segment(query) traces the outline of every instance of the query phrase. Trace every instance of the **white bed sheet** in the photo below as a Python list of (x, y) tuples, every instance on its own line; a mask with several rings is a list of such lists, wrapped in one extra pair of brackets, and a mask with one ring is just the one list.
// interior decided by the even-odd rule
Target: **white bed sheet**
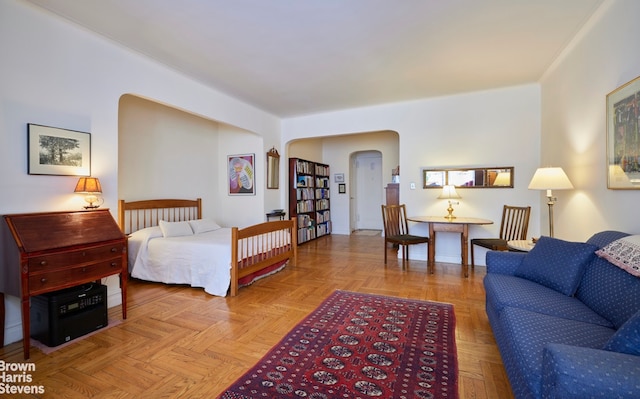
[(129, 269), (133, 277), (148, 281), (160, 282), (170, 284), (188, 284), (194, 287), (202, 287), (209, 294), (219, 296), (226, 296), (230, 284), (231, 252), (231, 228), (224, 228), (195, 235), (164, 238), (158, 226), (151, 228), (144, 229), (130, 235), (128, 249)]

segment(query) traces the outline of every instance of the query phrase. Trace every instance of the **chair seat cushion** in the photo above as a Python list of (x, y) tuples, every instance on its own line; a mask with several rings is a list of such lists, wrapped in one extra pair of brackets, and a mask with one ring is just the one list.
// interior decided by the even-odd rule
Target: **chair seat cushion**
[(426, 237), (407, 234), (405, 235), (394, 235), (386, 237), (387, 242), (388, 241), (392, 241), (400, 243), (405, 243), (409, 244), (416, 243), (423, 243), (428, 242), (429, 238), (427, 237)]
[(476, 245), (493, 250), (498, 250), (503, 251), (508, 249), (507, 240), (496, 238), (478, 238), (476, 239), (472, 239), (471, 242), (472, 245)]

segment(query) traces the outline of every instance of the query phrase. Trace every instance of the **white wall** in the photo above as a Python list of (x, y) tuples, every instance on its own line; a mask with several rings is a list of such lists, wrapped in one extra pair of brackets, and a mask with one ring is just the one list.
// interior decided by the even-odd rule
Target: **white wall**
[[(585, 240), (595, 232), (610, 229), (636, 233), (640, 232), (640, 227), (636, 209), (640, 196), (640, 190), (607, 190), (606, 165), (606, 95), (625, 83), (640, 75), (640, 54), (638, 42), (640, 35), (640, 2), (633, 0), (606, 1), (585, 31), (575, 39), (571, 46), (542, 79), (542, 164), (547, 165), (562, 166), (573, 183), (575, 190), (555, 192), (559, 200), (555, 207), (554, 229), (557, 237), (578, 241)], [(549, 220), (544, 212), (542, 223), (547, 224)], [(545, 199), (540, 197), (541, 206), (545, 206)]]
[[(90, 132), (92, 141), (92, 174), (100, 178), (104, 191), (105, 207), (110, 208), (115, 217), (118, 195), (118, 102), (123, 94), (131, 93), (257, 134), (263, 138), (264, 148), (251, 148), (246, 152), (255, 151), (259, 162), (264, 162), (264, 153), (275, 143), (279, 143), (280, 123), (278, 118), (185, 77), (140, 55), (88, 32), (30, 4), (19, 1), (0, 1), (0, 127), (0, 214), (10, 213), (80, 209), (83, 199), (72, 193), (77, 177), (27, 175), (26, 123), (32, 123)], [(21, 339), (21, 322), (17, 298), (7, 297), (6, 343)], [(265, 197), (260, 195), (252, 198), (251, 206), (247, 207), (248, 200), (227, 202), (230, 207), (238, 206), (238, 215), (250, 207), (264, 219)], [(119, 289), (115, 277), (108, 280), (110, 306), (119, 303)], [(271, 194), (274, 203), (280, 200), (278, 194)], [(269, 210), (277, 206), (269, 203)]]
[[(515, 166), (515, 187), (511, 189), (460, 189), (461, 200), (455, 211), (455, 215), (486, 218), (495, 221), (494, 225), (470, 228), (470, 237), (497, 236), (503, 204), (533, 206), (530, 235), (539, 235), (540, 229), (538, 221), (540, 212), (539, 193), (527, 189), (529, 181), (539, 164), (540, 110), (540, 90), (537, 84), (527, 85), (452, 96), (339, 111), (285, 119), (283, 123), (283, 141), (298, 139), (325, 137), (323, 142), (327, 142), (322, 161), (331, 165), (332, 173), (348, 171), (349, 152), (341, 149), (342, 135), (366, 131), (395, 131), (399, 134), (400, 201), (405, 204), (412, 215), (446, 215), (446, 201), (436, 199), (440, 192), (422, 189), (421, 170), (425, 168), (471, 166)], [(438, 236), (436, 261), (460, 262), (459, 235), (441, 232)], [(344, 215), (349, 206), (337, 201), (332, 201), (332, 218), (338, 222), (349, 219)], [(365, 141), (359, 144), (348, 144), (351, 148), (380, 150), (378, 143), (369, 144)], [(415, 259), (426, 259), (426, 254), (421, 250), (409, 255)], [(477, 248), (478, 264), (484, 264), (484, 249)], [(397, 164), (385, 164), (382, 170), (390, 170), (384, 177), (390, 181), (390, 171)], [(414, 232), (427, 235), (426, 226), (417, 225)], [(415, 190), (410, 189), (411, 181), (417, 185)], [(341, 231), (334, 221), (334, 232)], [(358, 139), (357, 135), (347, 137)], [(329, 143), (327, 137), (334, 138)]]

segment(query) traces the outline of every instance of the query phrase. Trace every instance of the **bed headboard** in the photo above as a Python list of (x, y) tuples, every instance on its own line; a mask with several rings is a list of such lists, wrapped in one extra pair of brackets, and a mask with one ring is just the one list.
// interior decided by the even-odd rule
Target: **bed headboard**
[(202, 201), (200, 197), (195, 200), (179, 199), (160, 199), (125, 202), (125, 200), (119, 200), (118, 207), (118, 223), (124, 234), (130, 234), (141, 229), (148, 227), (157, 226), (160, 220), (170, 222), (192, 220), (202, 218)]

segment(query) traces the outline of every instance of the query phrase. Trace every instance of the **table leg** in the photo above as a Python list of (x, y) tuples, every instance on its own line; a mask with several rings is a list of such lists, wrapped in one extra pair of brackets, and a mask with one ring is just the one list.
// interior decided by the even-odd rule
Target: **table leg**
[(464, 273), (464, 277), (468, 277), (468, 225), (464, 223), (461, 235), (461, 258), (463, 271)]
[(429, 231), (428, 255), (427, 268), (429, 273), (433, 274), (435, 267), (435, 255), (436, 237), (436, 233), (434, 227), (434, 223), (428, 223)]

